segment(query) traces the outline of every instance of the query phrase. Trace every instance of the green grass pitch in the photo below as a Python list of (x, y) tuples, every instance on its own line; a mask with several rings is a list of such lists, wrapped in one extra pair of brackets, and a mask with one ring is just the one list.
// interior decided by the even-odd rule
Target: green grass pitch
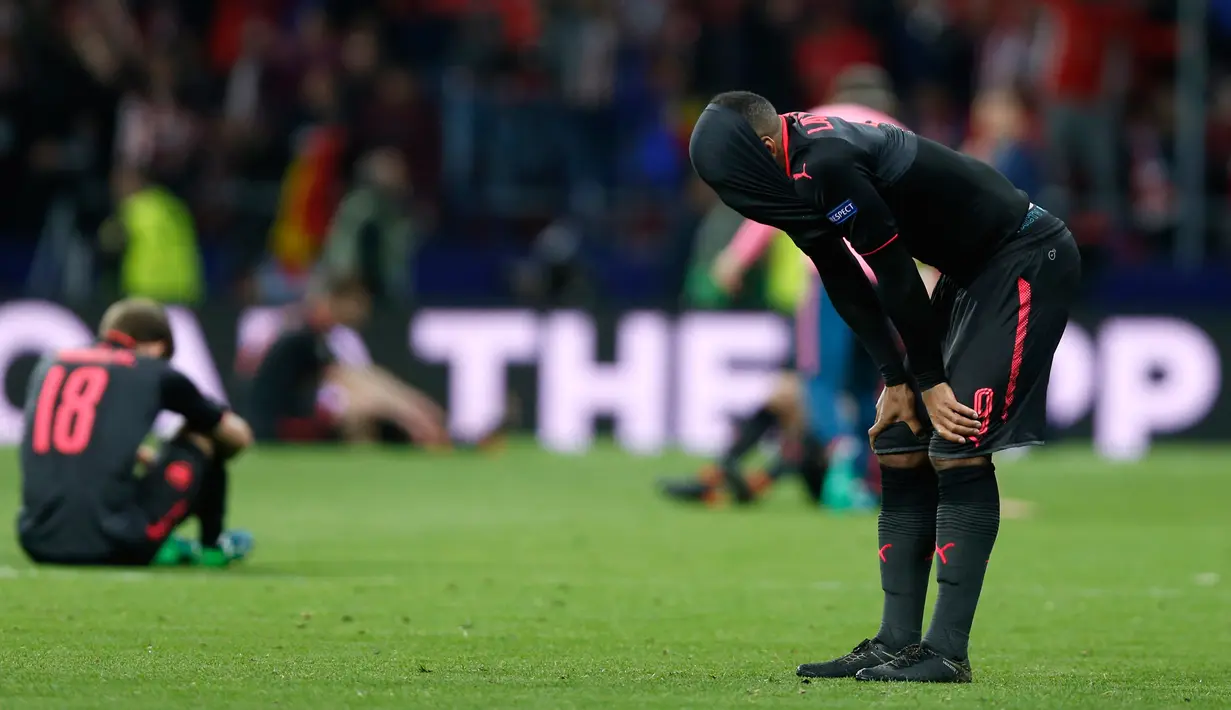
[[(555, 457), (519, 443), (497, 458), (465, 454), (434, 457), (403, 452), (306, 450), (252, 453), (236, 465), (232, 485), (232, 521), (256, 532), (258, 552), (244, 567), (223, 571), (80, 571), (32, 568), (6, 534), (0, 544), (0, 701), (2, 710), (89, 708), (672, 708), (1228, 708), (1231, 697), (1231, 449), (1168, 447), (1138, 465), (1101, 464), (1085, 448), (1055, 448), (1001, 466), (1003, 494), (1035, 502), (1033, 518), (1004, 521), (973, 637), (974, 685), (962, 687), (872, 686), (849, 681), (800, 683), (794, 665), (842, 653), (875, 630), (880, 604), (874, 516), (827, 516), (805, 505), (794, 482), (757, 509), (708, 511), (677, 507), (655, 497), (654, 477), (691, 468), (685, 457), (637, 460), (605, 446), (584, 457)], [(11, 521), (18, 493), (15, 453), (0, 452), (0, 516)]]

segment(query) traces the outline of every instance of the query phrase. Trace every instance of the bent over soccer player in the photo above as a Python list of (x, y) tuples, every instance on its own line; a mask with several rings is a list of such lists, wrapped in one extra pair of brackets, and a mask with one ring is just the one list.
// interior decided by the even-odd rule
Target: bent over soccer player
[[(860, 471), (866, 468), (866, 451), (861, 444), (850, 446), (858, 421), (871, 421), (869, 404), (875, 400), (875, 378), (861, 376), (870, 369), (856, 351), (850, 329), (833, 318), (832, 302), (811, 273), (807, 290), (795, 312), (795, 352), (790, 369), (781, 373), (769, 399), (751, 416), (742, 421), (721, 459), (705, 467), (695, 480), (668, 483), (663, 489), (671, 497), (716, 502), (727, 488), (738, 503), (753, 502), (793, 468), (797, 468), (811, 499), (837, 510), (866, 507), (872, 502)], [(842, 85), (847, 79), (865, 81), (870, 71), (873, 79), (879, 79), (879, 71), (856, 65), (835, 80), (839, 86), (830, 104), (814, 107), (810, 113), (840, 117), (850, 122), (897, 123), (889, 114), (895, 102), (885, 83)], [(781, 233), (772, 227), (746, 219), (713, 263), (712, 277), (719, 289), (729, 295), (738, 291), (745, 272)], [(766, 469), (745, 478), (739, 469), (740, 461), (775, 426), (779, 427), (780, 451)], [(848, 413), (842, 395), (851, 393), (857, 413)], [(855, 99), (864, 99), (880, 108), (860, 104)]]
[[(1062, 222), (1033, 204), (991, 167), (893, 125), (851, 123), (835, 117), (798, 113), (779, 115), (765, 98), (742, 91), (716, 96), (699, 119), (691, 138), (690, 155), (696, 170), (724, 202), (748, 218), (784, 230), (814, 263), (835, 307), (877, 363), (886, 384), (869, 437), (882, 468), (883, 503), (878, 526), (878, 554), (885, 597), (880, 631), (848, 654), (829, 662), (800, 665), (799, 676), (926, 682), (970, 682), (968, 640), (984, 576), (999, 528), (999, 494), (991, 455), (1003, 449), (1041, 443), (1050, 366), (1080, 282), (1080, 258), (1072, 236)], [(921, 632), (931, 559), (937, 559), (938, 597), (929, 630)], [(930, 301), (912, 257), (943, 273)], [(874, 289), (842, 240), (847, 239), (878, 277)], [(899, 332), (910, 365), (909, 374), (884, 315)]]
[[(34, 562), (71, 565), (197, 564), (222, 567), (245, 556), (252, 547), (248, 533), (224, 532), (227, 485), (226, 460), (251, 444), (252, 434), (243, 420), (204, 397), (188, 378), (169, 365), (174, 345), (169, 322), (161, 305), (144, 299), (127, 299), (112, 305), (102, 319), (99, 339), (93, 346), (56, 352), (43, 358), (34, 372), (28, 392), (20, 460), (22, 472), (22, 506), (18, 520), (19, 542)], [(181, 414), (186, 421), (179, 435), (156, 451), (141, 446), (159, 413), (165, 410)], [(200, 547), (171, 536), (171, 532), (190, 515), (199, 518)], [(133, 473), (137, 463), (145, 464), (145, 475), (139, 478)]]

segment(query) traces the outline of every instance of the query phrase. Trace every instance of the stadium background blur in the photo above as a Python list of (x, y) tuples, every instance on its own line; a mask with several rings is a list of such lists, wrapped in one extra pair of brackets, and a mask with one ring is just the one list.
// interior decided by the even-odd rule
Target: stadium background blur
[[(478, 431), (499, 408), (480, 403), (482, 386), (502, 387), (505, 374), (447, 384), (456, 349), (423, 308), (583, 309), (594, 316), (569, 338), (586, 352), (586, 328), (598, 328), (597, 358), (616, 358), (624, 314), (719, 308), (765, 309), (770, 288), (746, 288), (734, 305), (715, 293), (706, 270), (735, 227), (733, 216), (693, 177), (686, 154), (690, 126), (709, 95), (736, 86), (760, 91), (783, 107), (804, 108), (825, 100), (834, 78), (850, 66), (872, 64), (888, 71), (907, 126), (991, 162), (1047, 208), (1067, 218), (1084, 249), (1086, 273), (1082, 312), (1059, 355), (1052, 416), (1058, 432), (1175, 431), (1222, 439), (1231, 420), (1220, 377), (1231, 350), (1231, 179), (1231, 3), (1080, 0), (998, 3), (982, 0), (713, 0), (415, 1), (254, 0), (93, 2), (0, 2), (0, 190), (0, 292), (7, 301), (40, 297), (87, 315), (119, 293), (139, 293), (194, 307), (209, 356), (207, 390), (232, 391), (236, 341), (245, 346), (251, 306), (283, 305), (301, 296), (313, 273), (359, 271), (377, 293), (381, 315), (360, 341), (381, 361), (445, 400), (466, 394), (474, 405), (454, 405), (453, 427)], [(626, 426), (640, 449), (683, 441), (688, 449), (712, 449), (723, 434), (688, 392), (662, 402), (652, 424)], [(563, 375), (510, 375), (528, 424), (569, 449), (585, 445), (586, 432), (562, 422), (588, 413), (536, 414), (546, 394), (599, 370), (565, 364)], [(671, 371), (672, 335), (662, 344), (642, 330), (615, 382), (641, 378), (628, 395), (675, 387), (689, 367)], [(562, 327), (474, 347), (504, 349), (500, 364), (543, 366), (544, 338), (570, 329)], [(1108, 449), (1139, 456), (1144, 435), (1107, 433)], [(754, 404), (755, 381), (724, 405), (735, 410)], [(782, 339), (770, 333), (765, 351), (741, 354), (766, 364)], [(1168, 320), (1107, 320), (1141, 313), (1168, 314)], [(6, 374), (10, 402), (20, 402), (20, 386)], [(505, 321), (465, 321), (499, 333)], [(725, 339), (744, 340), (728, 320)], [(626, 418), (645, 416), (626, 401)]]
[[(0, 519), (12, 520), (20, 503), (17, 454), (25, 382), (37, 352), (86, 342), (107, 302), (126, 292), (172, 301), (178, 365), (209, 394), (239, 403), (245, 354), (269, 339), (289, 304), (323, 271), (358, 271), (379, 293), (376, 317), (361, 333), (335, 331), (330, 343), (343, 361), (375, 360), (442, 400), (458, 437), (484, 433), (513, 403), (526, 433), (501, 454), (257, 447), (232, 467), (230, 522), (256, 533), (257, 555), (227, 573), (66, 570), (31, 566), (10, 536), (0, 536), (0, 582), (6, 599), (0, 701), (4, 708), (566, 708), (739, 708), (1231, 707), (1226, 659), (1231, 551), (1225, 502), (1231, 494), (1231, 226), (1231, 0), (0, 0), (0, 493)], [(870, 688), (854, 683), (800, 685), (794, 665), (846, 651), (879, 613), (875, 524), (870, 516), (820, 514), (786, 484), (753, 508), (686, 510), (655, 497), (656, 477), (689, 473), (729, 437), (731, 420), (760, 404), (791, 338), (768, 273), (756, 274), (733, 304), (719, 297), (706, 272), (739, 221), (693, 179), (686, 148), (692, 122), (712, 93), (737, 87), (765, 93), (784, 111), (818, 104), (842, 69), (862, 63), (884, 67), (899, 98), (901, 120), (920, 133), (988, 160), (1071, 224), (1085, 252), (1084, 295), (1055, 360), (1048, 409), (1056, 445), (997, 463), (1006, 512), (975, 634), (975, 684), (967, 688)]]
[[(334, 212), (355, 181), (357, 159), (374, 148), (395, 150), (415, 191), (404, 207), (415, 254), (389, 295), (393, 300), (510, 302), (531, 297), (513, 264), (532, 255), (547, 259), (558, 241), (576, 247), (571, 267), (587, 273), (583, 304), (663, 304), (678, 299), (697, 225), (713, 203), (691, 180), (685, 147), (692, 122), (709, 94), (736, 86), (760, 91), (782, 106), (804, 108), (824, 101), (832, 78), (854, 63), (886, 67), (901, 101), (901, 118), (921, 134), (997, 162), (1031, 195), (1072, 221), (1092, 257), (1125, 269), (1093, 270), (1091, 297), (1120, 301), (1124, 273), (1172, 264), (1188, 186), (1175, 152), (1177, 128), (1191, 128), (1193, 119), (1177, 114), (1177, 3), (1058, 0), (1004, 3), (981, 0), (738, 0), (378, 1), (258, 0), (90, 2), (5, 0), (0, 6), (0, 89), (3, 93), (3, 290), (10, 297), (29, 289), (89, 299), (114, 282), (98, 230), (139, 176), (172, 191), (190, 210), (205, 268), (208, 297), (278, 301), (300, 287), (296, 276), (317, 261)], [(1195, 259), (1221, 267), (1231, 249), (1226, 206), (1231, 138), (1231, 79), (1226, 75), (1231, 9), (1215, 0), (1205, 27), (1213, 66), (1203, 84), (1210, 108), (1203, 120), (1207, 213)], [(65, 263), (89, 257), (98, 280), (65, 275)], [(1056, 169), (1062, 158), (1077, 168), (1069, 177)]]

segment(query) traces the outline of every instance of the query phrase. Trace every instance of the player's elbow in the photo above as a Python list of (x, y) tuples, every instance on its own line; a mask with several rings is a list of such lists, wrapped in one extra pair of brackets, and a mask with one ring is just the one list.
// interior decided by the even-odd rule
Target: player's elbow
[(254, 436), (250, 425), (241, 417), (228, 411), (224, 416), (214, 432), (214, 438), (229, 458), (250, 447), (254, 442)]

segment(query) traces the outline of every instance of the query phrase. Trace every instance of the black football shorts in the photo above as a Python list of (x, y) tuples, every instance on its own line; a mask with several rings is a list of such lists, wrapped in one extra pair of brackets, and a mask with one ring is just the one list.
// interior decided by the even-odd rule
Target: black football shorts
[[(965, 289), (943, 275), (932, 296), (933, 311), (942, 330), (942, 349), (948, 380), (958, 401), (975, 409), (983, 425), (980, 433), (963, 444), (951, 442), (930, 431), (914, 438), (905, 426), (893, 428), (875, 441), (876, 454), (901, 453), (927, 449), (933, 458), (966, 458), (983, 456), (1006, 449), (1043, 443), (1046, 421), (1046, 399), (1053, 357), (1067, 324), (1080, 283), (1081, 261), (1075, 239), (1061, 220), (1033, 205), (1015, 237)], [(921, 400), (917, 404), (921, 421), (928, 422)]]
[[(92, 488), (73, 493), (75, 500), (63, 506), (76, 514), (60, 516), (59, 529), (43, 533), (54, 542), (45, 544), (39, 540), (22, 540), (22, 546), (33, 561), (49, 564), (142, 566), (148, 564), (173, 530), (191, 514), (204, 476), (208, 474), (209, 457), (190, 442), (175, 440), (163, 444), (155, 461), (131, 489), (131, 498), (125, 501), (103, 500), (104, 493)], [(121, 476), (133, 475), (131, 471), (124, 471)]]
[(137, 483), (135, 501), (129, 513), (128, 533), (113, 539), (113, 551), (107, 565), (145, 565), (149, 563), (172, 532), (194, 511), (196, 499), (201, 488), (203, 478), (209, 474), (210, 458), (192, 443), (176, 439), (163, 443), (156, 459)]

